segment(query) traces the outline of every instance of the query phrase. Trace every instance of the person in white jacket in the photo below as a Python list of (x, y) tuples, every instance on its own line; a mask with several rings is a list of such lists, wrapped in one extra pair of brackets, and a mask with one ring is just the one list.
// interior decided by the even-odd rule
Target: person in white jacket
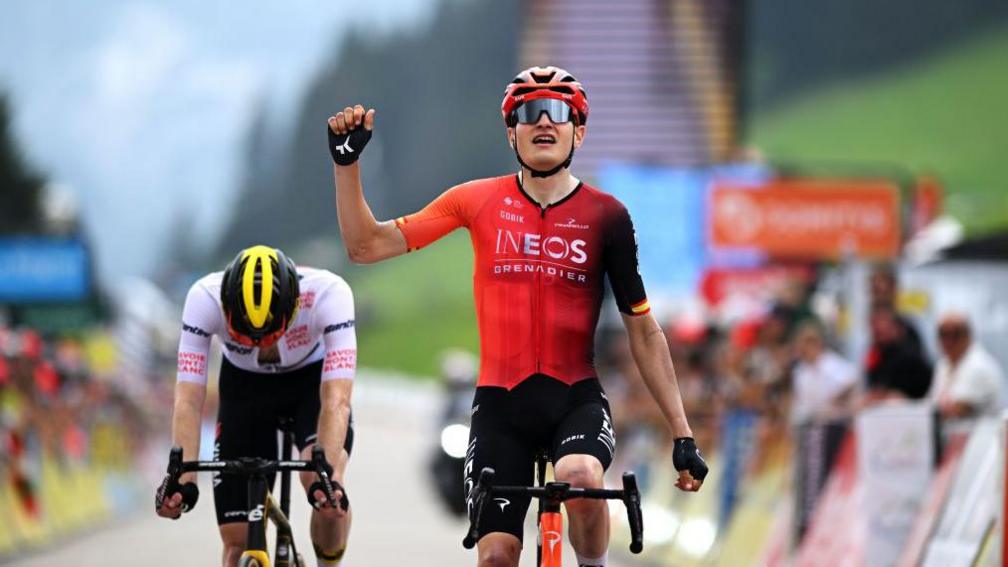
[(938, 341), (942, 355), (935, 368), (929, 397), (935, 404), (941, 417), (952, 430), (968, 429), (971, 423), (980, 416), (996, 416), (1003, 407), (1004, 372), (995, 358), (974, 339), (969, 319), (963, 314), (949, 311), (938, 320)]
[(856, 366), (826, 346), (823, 329), (817, 321), (810, 320), (803, 323), (796, 329), (794, 340), (797, 362), (793, 372), (793, 397), (791, 411), (791, 419), (794, 424), (828, 420), (850, 413), (854, 394), (858, 381), (858, 371)]

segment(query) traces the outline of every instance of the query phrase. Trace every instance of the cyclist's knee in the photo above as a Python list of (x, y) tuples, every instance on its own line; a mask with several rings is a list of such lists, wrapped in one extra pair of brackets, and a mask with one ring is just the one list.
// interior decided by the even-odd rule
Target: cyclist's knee
[(243, 523), (230, 523), (219, 526), (221, 536), (224, 549), (223, 554), (225, 566), (236, 565), (246, 546), (247, 524)]
[(512, 534), (494, 533), (484, 536), (478, 543), (479, 567), (517, 567), (521, 550), (521, 542)]
[(481, 551), (479, 555), (479, 567), (514, 567), (518, 565), (519, 557), (517, 553), (513, 553), (510, 549), (503, 547), (490, 547), (485, 551)]
[(223, 565), (226, 567), (236, 567), (244, 551), (243, 547), (225, 546), (223, 554)]
[(602, 488), (604, 479), (604, 470), (598, 459), (590, 455), (566, 455), (557, 462), (555, 469), (555, 476), (558, 481), (570, 483), (572, 487), (593, 488)]

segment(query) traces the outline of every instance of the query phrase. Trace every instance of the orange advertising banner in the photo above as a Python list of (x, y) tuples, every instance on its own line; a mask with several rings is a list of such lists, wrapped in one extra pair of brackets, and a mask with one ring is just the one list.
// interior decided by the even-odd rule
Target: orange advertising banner
[(899, 189), (896, 185), (887, 181), (835, 180), (806, 180), (775, 180), (759, 188), (742, 188), (734, 186), (717, 186), (712, 191), (709, 224), (710, 241), (714, 246), (753, 249), (772, 255), (810, 258), (835, 258), (849, 253), (864, 257), (889, 258), (898, 255), (900, 243)]

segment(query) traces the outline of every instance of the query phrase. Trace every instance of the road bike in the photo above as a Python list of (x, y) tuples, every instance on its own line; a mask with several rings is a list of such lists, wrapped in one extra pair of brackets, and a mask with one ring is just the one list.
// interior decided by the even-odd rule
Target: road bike
[(548, 460), (543, 453), (536, 458), (536, 476), (538, 481), (536, 486), (508, 486), (494, 485), (495, 470), (488, 467), (482, 469), (478, 481), (473, 489), (469, 528), (462, 545), (467, 549), (474, 547), (478, 538), (478, 525), (486, 502), (496, 496), (529, 496), (539, 500), (537, 519), (538, 532), (537, 543), (537, 566), (542, 567), (562, 567), (563, 520), (560, 507), (564, 501), (576, 498), (607, 499), (621, 500), (625, 506), (631, 534), (630, 551), (635, 554), (641, 553), (643, 546), (643, 527), (640, 495), (634, 472), (625, 472), (622, 476), (623, 489), (606, 489), (576, 488), (565, 482), (545, 482), (546, 465)]
[[(239, 560), (238, 567), (309, 567), (296, 549), (292, 529), (288, 518), (289, 512), (291, 471), (313, 471), (318, 475), (328, 502), (334, 506), (338, 505), (345, 511), (350, 505), (346, 492), (340, 484), (331, 478), (330, 469), (320, 445), (313, 448), (311, 460), (274, 460), (258, 458), (242, 458), (231, 460), (199, 461), (183, 461), (181, 447), (173, 447), (170, 452), (168, 470), (171, 481), (177, 483), (180, 476), (187, 472), (210, 471), (222, 474), (240, 475), (248, 478), (248, 531), (246, 547)], [(269, 520), (276, 526), (276, 541), (274, 559), (272, 563), (269, 556), (266, 530)], [(281, 486), (279, 502), (275, 500), (270, 491), (268, 477), (280, 472)], [(290, 456), (293, 442), (293, 433), (288, 429), (283, 428), (283, 456)], [(337, 500), (334, 494), (341, 491), (341, 497)]]

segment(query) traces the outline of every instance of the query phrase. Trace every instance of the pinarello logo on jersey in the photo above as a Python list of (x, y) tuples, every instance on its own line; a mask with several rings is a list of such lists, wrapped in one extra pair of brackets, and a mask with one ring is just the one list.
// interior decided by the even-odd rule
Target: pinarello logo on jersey
[(570, 240), (559, 236), (552, 236), (544, 237), (537, 233), (528, 233), (498, 229), (495, 250), (496, 255), (520, 254), (527, 256), (536, 256), (558, 261), (563, 260), (568, 260), (576, 264), (583, 264), (587, 262), (588, 256), (586, 251), (587, 243), (582, 239), (574, 239)]
[(554, 223), (554, 226), (561, 228), (572, 229), (587, 230), (591, 227), (587, 224), (578, 224), (575, 218), (570, 218), (564, 223)]

